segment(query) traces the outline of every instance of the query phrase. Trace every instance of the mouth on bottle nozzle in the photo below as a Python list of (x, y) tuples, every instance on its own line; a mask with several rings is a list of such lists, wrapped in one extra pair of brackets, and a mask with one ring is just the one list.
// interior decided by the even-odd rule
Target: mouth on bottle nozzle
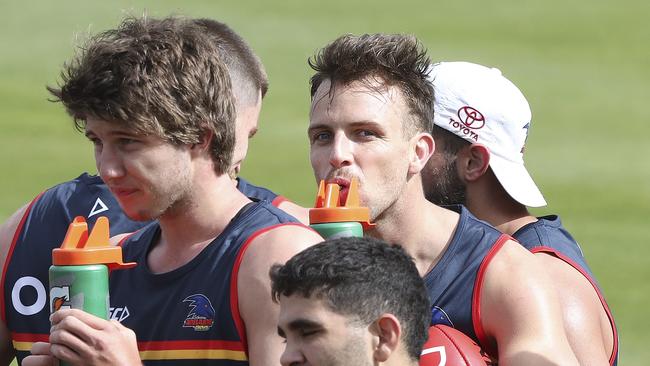
[(314, 207), (309, 212), (310, 224), (340, 222), (360, 222), (365, 229), (375, 225), (370, 223), (370, 210), (366, 207), (361, 207), (358, 190), (358, 182), (356, 178), (352, 178), (349, 182), (345, 180), (336, 178), (327, 182), (321, 180), (318, 193)]

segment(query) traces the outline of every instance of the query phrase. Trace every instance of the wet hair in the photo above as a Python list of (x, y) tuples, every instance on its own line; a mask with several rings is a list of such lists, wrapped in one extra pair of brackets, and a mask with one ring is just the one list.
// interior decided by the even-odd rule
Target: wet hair
[(371, 90), (380, 92), (394, 86), (400, 91), (412, 118), (404, 120), (404, 130), (409, 136), (419, 132), (430, 132), (433, 119), (433, 89), (427, 78), (431, 64), (425, 50), (417, 38), (411, 35), (387, 34), (365, 34), (359, 36), (345, 35), (335, 40), (316, 53), (307, 63), (315, 72), (310, 81), (312, 102), (317, 90), (326, 79), (330, 81), (330, 96), (338, 85), (345, 86), (353, 82), (360, 82)]
[(414, 360), (418, 359), (427, 336), (427, 332), (430, 321), (430, 305), (424, 284), (411, 257), (399, 245), (389, 245), (377, 239), (349, 237), (326, 241), (311, 247), (297, 254), (283, 265), (275, 265), (271, 268), (272, 294), (274, 301), (279, 302), (281, 296), (301, 296), (307, 298), (312, 297), (323, 300), (332, 311), (362, 322), (367, 326), (386, 312), (396, 316), (404, 330), (402, 337), (409, 355)]
[(206, 29), (209, 35), (213, 37), (220, 51), (220, 55), (226, 64), (231, 78), (233, 88), (233, 92), (236, 98), (238, 106), (247, 106), (257, 104), (259, 96), (257, 92), (261, 93), (262, 98), (266, 95), (269, 85), (268, 77), (261, 61), (242, 37), (237, 34), (234, 30), (224, 23), (210, 19), (203, 18), (194, 20), (195, 22)]
[(187, 18), (171, 17), (162, 19), (128, 17), (115, 29), (108, 30), (91, 37), (70, 62), (66, 63), (61, 74), (61, 81), (58, 87), (47, 87), (56, 102), (62, 102), (73, 119), (77, 129), (83, 130), (89, 117), (120, 125), (137, 134), (158, 136), (173, 144), (192, 144), (201, 142), (207, 135), (212, 135), (210, 150), (217, 173), (225, 173), (230, 168), (235, 141), (235, 111), (229, 74), (215, 44), (202, 27)]

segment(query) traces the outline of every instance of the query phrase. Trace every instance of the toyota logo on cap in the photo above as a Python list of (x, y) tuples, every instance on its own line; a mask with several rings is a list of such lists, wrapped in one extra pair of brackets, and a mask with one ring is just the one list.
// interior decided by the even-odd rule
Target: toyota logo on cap
[(479, 129), (483, 127), (485, 123), (485, 119), (481, 112), (469, 106), (464, 106), (458, 110), (457, 115), (460, 121), (466, 126), (473, 129)]

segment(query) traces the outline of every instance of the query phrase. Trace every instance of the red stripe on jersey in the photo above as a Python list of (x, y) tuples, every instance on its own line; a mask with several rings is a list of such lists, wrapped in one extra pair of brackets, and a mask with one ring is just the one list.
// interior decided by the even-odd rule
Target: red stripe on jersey
[(242, 342), (232, 341), (209, 340), (203, 341), (194, 340), (190, 341), (176, 340), (178, 341), (146, 341), (138, 342), (138, 348), (140, 351), (151, 350), (191, 350), (206, 349), (217, 350), (244, 351), (244, 346)]
[(481, 313), (480, 302), (484, 277), (490, 262), (501, 249), (508, 240), (514, 240), (509, 236), (503, 233), (496, 241), (482, 262), (479, 268), (474, 286), (472, 301), (472, 319), (474, 331), (482, 348), (491, 356), (496, 359), (498, 359), (498, 352), (493, 342), (490, 342), (483, 328), (481, 320)]
[(42, 192), (34, 198), (27, 208), (17, 227), (15, 232), (9, 249), (6, 256), (1, 279), (0, 280), (0, 316), (2, 320), (5, 324), (7, 323), (6, 319), (6, 315), (5, 306), (6, 302), (4, 297), (5, 281), (6, 280), (5, 276), (18, 239), (21, 233), (26, 220), (30, 213), (34, 204), (42, 196), (44, 192)]
[(21, 333), (11, 332), (11, 337), (13, 341), (20, 342), (49, 342), (49, 334), (24, 333)]
[(287, 198), (278, 195), (277, 197), (272, 200), (271, 204), (276, 207), (279, 207), (280, 204), (286, 201), (286, 202), (290, 202)]

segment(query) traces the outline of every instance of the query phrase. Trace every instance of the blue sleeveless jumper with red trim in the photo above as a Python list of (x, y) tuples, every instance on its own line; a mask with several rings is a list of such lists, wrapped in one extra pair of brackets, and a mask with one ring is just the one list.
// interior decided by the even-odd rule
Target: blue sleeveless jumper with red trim
[(123, 244), (124, 260), (139, 262), (134, 269), (112, 272), (110, 279), (110, 292), (111, 308), (120, 310), (122, 324), (136, 331), (142, 361), (147, 365), (247, 365), (247, 349), (244, 323), (239, 313), (237, 276), (240, 263), (249, 243), (260, 234), (282, 225), (301, 225), (294, 218), (264, 201), (250, 203), (235, 216), (221, 234), (190, 262), (172, 271), (155, 275), (148, 270), (146, 257), (160, 234), (160, 226), (154, 222), (128, 238)]
[(500, 232), (488, 224), (476, 218), (464, 206), (449, 206), (445, 207), (453, 210), (461, 214), (453, 237), (438, 263), (424, 277), (425, 283), (432, 306), (432, 314), (431, 325), (444, 324), (456, 328), (476, 341), (486, 351), (496, 358), (496, 352), (489, 343), (481, 325), (480, 298), (484, 274), (491, 260), (498, 252), (510, 237)]
[(8, 253), (3, 272), (0, 310), (4, 321), (8, 328), (19, 363), (28, 355), (32, 344), (37, 341), (48, 341), (50, 329), (48, 298), (47, 292), (49, 288), (48, 271), (51, 264), (52, 249), (59, 247), (64, 239), (69, 223), (77, 216), (86, 217), (90, 228), (98, 217), (107, 216), (110, 221), (111, 235), (134, 231), (142, 227), (145, 223), (133, 222), (124, 215), (117, 202), (101, 179), (84, 173), (75, 179), (53, 187), (41, 194), (32, 201), (22, 218), (15, 233)]
[(598, 284), (587, 264), (581, 249), (579, 245), (563, 226), (559, 217), (555, 215), (548, 215), (550, 216), (539, 217), (537, 221), (526, 225), (521, 228), (514, 233), (513, 237), (529, 250), (534, 253), (545, 253), (556, 257), (570, 265), (583, 275), (591, 283), (599, 298), (601, 303), (609, 318), (614, 339), (613, 348), (609, 361), (611, 365), (617, 365), (618, 357), (618, 335), (613, 316)]
[[(118, 203), (100, 177), (84, 173), (77, 178), (50, 188), (34, 199), (28, 207), (15, 233), (6, 258), (1, 285), (4, 290), (0, 294), (0, 312), (3, 320), (8, 327), (19, 365), (28, 354), (33, 343), (37, 341), (47, 341), (49, 337), (49, 310), (47, 306), (48, 270), (51, 263), (51, 250), (60, 246), (70, 223), (77, 216), (84, 216), (91, 228), (99, 215), (109, 217), (111, 235), (133, 232), (149, 223), (147, 222), (133, 222), (125, 216)], [(285, 200), (268, 189), (254, 185), (238, 177), (238, 187), (241, 192), (250, 198), (257, 200), (267, 200), (276, 205)], [(111, 309), (111, 316), (119, 319), (125, 315), (118, 309)]]
[(274, 206), (278, 207), (282, 202), (287, 201), (285, 197), (278, 195), (272, 191), (266, 188), (254, 185), (246, 180), (238, 176), (237, 181), (237, 186), (238, 190), (248, 197), (258, 200), (264, 200), (270, 202)]

